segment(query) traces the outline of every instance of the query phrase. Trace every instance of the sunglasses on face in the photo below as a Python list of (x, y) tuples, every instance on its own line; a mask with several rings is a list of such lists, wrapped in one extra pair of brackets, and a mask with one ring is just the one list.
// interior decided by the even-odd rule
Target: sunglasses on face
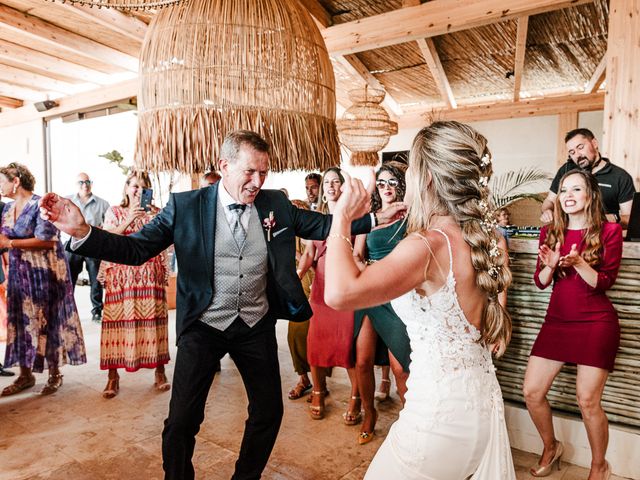
[(399, 185), (399, 181), (395, 178), (391, 178), (387, 180), (382, 179), (378, 179), (376, 182), (376, 186), (381, 189), (387, 186), (391, 188), (395, 188)]
[(82, 180), (77, 182), (79, 186), (82, 186), (84, 184), (88, 186), (89, 186), (93, 183), (92, 182), (91, 180)]

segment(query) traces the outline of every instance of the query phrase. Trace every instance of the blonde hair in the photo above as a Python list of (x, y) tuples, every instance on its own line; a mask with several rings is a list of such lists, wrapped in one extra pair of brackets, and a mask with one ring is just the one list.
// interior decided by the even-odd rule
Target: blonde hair
[(476, 273), (476, 285), (487, 295), (487, 302), (483, 311), (480, 341), (488, 345), (500, 342), (505, 348), (511, 337), (511, 318), (506, 310), (498, 301), (498, 294), (507, 288), (511, 282), (511, 273), (506, 264), (506, 252), (496, 247), (498, 239), (494, 224), (487, 186), (492, 170), (486, 138), (467, 125), (452, 121), (441, 121), (424, 128), (415, 137), (410, 153), (409, 166), (406, 177), (412, 192), (410, 200), (407, 233), (429, 230), (434, 215), (447, 215), (453, 217), (460, 227), (465, 241), (471, 248), (471, 261)]
[(127, 188), (133, 178), (137, 179), (142, 188), (151, 188), (151, 182), (148, 173), (145, 171), (131, 170), (127, 176), (123, 189), (123, 195), (122, 200), (120, 204), (121, 207), (125, 208), (129, 207), (129, 199), (127, 193)]

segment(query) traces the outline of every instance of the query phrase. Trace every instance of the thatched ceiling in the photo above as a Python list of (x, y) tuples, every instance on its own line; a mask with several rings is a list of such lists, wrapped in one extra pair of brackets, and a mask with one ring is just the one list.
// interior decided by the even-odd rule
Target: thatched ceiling
[[(411, 11), (411, 15), (404, 18), (420, 26), (432, 21), (431, 11), (450, 0), (299, 0), (315, 17), (322, 29), (335, 65), (339, 103), (349, 106), (347, 91), (359, 85), (383, 86), (389, 97), (386, 105), (396, 116), (445, 106), (475, 104), (580, 92), (595, 91), (602, 82), (601, 68), (607, 45), (608, 4), (606, 0), (584, 1), (560, 1), (500, 2), (496, 0), (470, 0), (469, 4), (482, 3), (498, 6), (519, 4), (523, 15), (503, 11), (502, 18), (483, 19), (481, 13), (469, 19), (469, 23), (444, 28), (448, 33), (431, 35), (426, 29), (424, 38), (386, 37), (387, 25), (394, 25), (399, 10)], [(146, 27), (154, 13), (127, 13), (114, 10), (81, 7), (43, 0), (0, 0), (0, 107), (8, 109), (48, 98), (56, 98), (116, 83), (136, 76), (138, 55)], [(339, 43), (331, 36), (339, 32), (345, 38)], [(346, 41), (353, 37), (353, 49)]]

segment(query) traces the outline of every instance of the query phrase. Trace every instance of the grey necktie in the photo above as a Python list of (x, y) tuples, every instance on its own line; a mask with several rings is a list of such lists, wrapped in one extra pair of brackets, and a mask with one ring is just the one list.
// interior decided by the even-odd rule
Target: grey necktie
[(235, 203), (227, 206), (232, 213), (231, 228), (232, 234), (239, 248), (242, 247), (246, 238), (246, 233), (242, 225), (241, 221), (241, 217), (247, 205)]

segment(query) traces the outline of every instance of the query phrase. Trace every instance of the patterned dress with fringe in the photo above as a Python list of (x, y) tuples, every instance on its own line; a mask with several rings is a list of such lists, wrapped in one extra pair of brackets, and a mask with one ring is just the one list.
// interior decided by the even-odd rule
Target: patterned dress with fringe
[[(152, 368), (169, 363), (168, 338), (168, 317), (165, 287), (168, 279), (167, 252), (162, 253), (139, 266), (122, 265), (106, 261), (101, 262), (98, 278), (104, 286), (105, 294), (101, 338), (100, 366), (101, 370), (123, 368), (127, 371), (133, 372), (141, 368)], [(127, 209), (119, 206), (112, 206), (105, 216), (104, 228), (109, 230), (118, 226), (127, 219)], [(123, 234), (128, 235), (136, 232), (153, 219), (154, 214), (149, 213), (132, 221)]]

